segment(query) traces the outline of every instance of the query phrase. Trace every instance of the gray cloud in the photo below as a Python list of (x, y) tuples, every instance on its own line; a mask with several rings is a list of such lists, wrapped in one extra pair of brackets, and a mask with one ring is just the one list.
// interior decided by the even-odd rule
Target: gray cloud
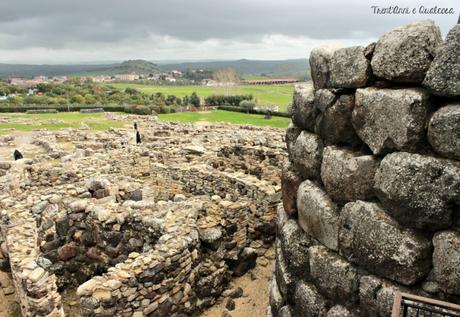
[[(239, 47), (234, 43), (239, 43), (246, 48), (246, 53), (251, 53), (251, 43), (254, 51), (258, 51), (257, 45), (263, 45), (268, 36), (278, 36), (304, 42), (310, 39), (312, 43), (318, 40), (332, 41), (358, 42), (378, 38), (381, 34), (396, 26), (425, 18), (432, 18), (439, 24), (444, 33), (456, 22), (456, 16), (423, 16), (373, 15), (371, 5), (387, 6), (389, 1), (381, 0), (371, 2), (360, 0), (324, 0), (316, 2), (305, 0), (135, 0), (128, 1), (107, 0), (3, 0), (0, 4), (0, 62), (3, 56), (12, 56), (14, 51), (18, 52), (17, 56), (22, 56), (26, 52), (48, 52), (50, 58), (64, 60), (62, 54), (74, 51), (75, 55), (92, 57), (104, 57), (104, 52), (93, 52), (103, 49), (108, 58), (121, 58), (120, 50), (132, 48), (141, 49), (146, 53), (156, 53), (165, 49), (172, 50), (170, 46), (173, 42), (179, 55), (183, 55), (180, 50), (188, 50), (190, 58), (200, 52), (200, 47), (216, 41), (222, 45), (222, 50), (213, 47), (214, 56), (203, 56), (203, 58), (218, 58), (222, 55), (228, 56), (224, 49)], [(434, 6), (453, 7), (456, 0), (427, 0), (422, 3), (428, 7)], [(399, 0), (393, 4), (402, 7), (417, 7), (421, 5), (419, 0)], [(298, 52), (296, 56), (303, 56), (304, 52)], [(37, 56), (31, 56), (30, 60), (37, 60)], [(294, 57), (292, 52), (285, 57)], [(241, 53), (235, 51), (235, 57)]]

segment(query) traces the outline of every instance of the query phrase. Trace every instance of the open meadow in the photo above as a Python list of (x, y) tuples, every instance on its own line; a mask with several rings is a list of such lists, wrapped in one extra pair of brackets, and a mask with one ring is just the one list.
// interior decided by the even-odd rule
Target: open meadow
[[(279, 111), (286, 111), (289, 104), (291, 104), (294, 87), (294, 85), (241, 85), (231, 88), (230, 93), (234, 95), (248, 94), (252, 94), (257, 104), (262, 105), (279, 105)], [(183, 86), (150, 85), (126, 83), (114, 83), (109, 85), (119, 89), (133, 88), (147, 94), (153, 94), (159, 92), (165, 95), (174, 95), (178, 97), (190, 96), (195, 91), (201, 98), (213, 95), (224, 95), (225, 93), (224, 89), (220, 87), (215, 87), (199, 85)]]
[[(76, 112), (63, 112), (59, 113), (37, 114), (11, 113), (0, 113), (0, 134), (7, 134), (18, 131), (27, 132), (38, 129), (57, 130), (68, 128), (86, 128), (97, 131), (104, 131), (113, 128), (118, 128), (133, 124), (126, 114), (126, 120), (120, 119), (120, 115), (123, 119), (123, 113), (117, 113), (117, 119), (112, 119), (109, 113), (100, 113), (84, 114)], [(160, 114), (158, 118), (162, 121), (172, 121), (188, 123), (207, 122), (220, 122), (234, 124), (247, 124), (259, 126), (264, 126), (280, 128), (286, 128), (289, 122), (289, 118), (279, 117), (273, 117), (270, 119), (264, 119), (263, 115), (249, 114), (225, 111), (220, 110), (205, 112), (188, 112), (169, 114)]]

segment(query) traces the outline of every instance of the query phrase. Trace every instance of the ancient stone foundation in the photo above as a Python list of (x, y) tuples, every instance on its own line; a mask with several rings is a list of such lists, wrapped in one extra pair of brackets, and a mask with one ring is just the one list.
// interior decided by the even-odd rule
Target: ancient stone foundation
[(395, 292), (402, 291), (453, 302), (460, 303), (460, 32), (460, 25), (454, 26), (443, 43), (438, 27), (429, 20), (394, 29), (369, 46), (338, 49), (320, 48), (313, 50), (310, 57), (312, 83), (296, 87), (293, 100), (292, 123), (287, 131), (286, 139), (289, 156), (282, 173), (282, 189), (283, 203), (278, 209), (276, 268), (271, 286), (268, 316), (342, 316), (390, 316)]
[(30, 142), (39, 149), (34, 159), (0, 163), (0, 223), (0, 269), (11, 272), (23, 316), (63, 316), (67, 311), (84, 316), (192, 316), (214, 304), (234, 276), (241, 276), (254, 267), (258, 257), (263, 257), (274, 241), (276, 228), (276, 207), (280, 200), (280, 181), (278, 173), (286, 154), (281, 130), (239, 126), (236, 132), (233, 127), (218, 125), (198, 127), (168, 123), (134, 117), (143, 131), (143, 146), (128, 145), (125, 149), (119, 146), (119, 136), (126, 130), (115, 130), (95, 135), (87, 130), (40, 132)]

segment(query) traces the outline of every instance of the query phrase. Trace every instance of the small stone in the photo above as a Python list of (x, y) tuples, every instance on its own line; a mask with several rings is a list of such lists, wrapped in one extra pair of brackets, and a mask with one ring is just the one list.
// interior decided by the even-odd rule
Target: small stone
[(233, 298), (234, 299), (238, 298), (242, 296), (243, 296), (243, 289), (240, 287), (238, 287), (234, 289), (229, 293), (229, 297)]
[(34, 283), (38, 282), (45, 274), (45, 270), (43, 268), (39, 267), (35, 269), (28, 275), (28, 279), (32, 281)]
[(229, 298), (228, 298), (226, 302), (226, 303), (225, 307), (230, 311), (234, 310), (236, 305), (235, 306), (235, 301), (233, 299)]
[(91, 279), (86, 282), (80, 285), (77, 289), (77, 296), (81, 297), (86, 296), (91, 296), (94, 291), (95, 287), (98, 285), (96, 281), (93, 279)]

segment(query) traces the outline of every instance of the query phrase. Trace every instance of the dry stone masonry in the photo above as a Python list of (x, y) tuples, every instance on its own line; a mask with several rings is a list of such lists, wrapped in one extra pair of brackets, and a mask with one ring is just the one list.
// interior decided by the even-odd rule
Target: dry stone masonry
[(271, 285), (267, 317), (315, 317), (390, 316), (395, 292), (402, 291), (460, 304), (460, 53), (460, 25), (454, 26), (443, 43), (438, 27), (432, 21), (422, 21), (398, 28), (386, 34), (377, 42), (365, 47), (313, 49), (310, 58), (312, 84), (298, 85), (294, 92), (291, 123), (286, 132), (286, 142), (289, 156), (281, 173), (283, 203), (278, 207), (275, 271)]
[[(286, 156), (282, 130), (241, 126), (237, 129), (227, 125), (208, 125), (198, 126), (160, 122), (154, 119), (131, 116), (130, 120), (136, 120), (143, 134), (143, 145), (121, 148), (119, 142), (121, 134), (132, 134), (132, 130), (120, 129), (94, 133), (80, 128), (55, 132), (40, 131), (33, 134), (30, 142), (35, 148), (34, 158), (1, 163), (0, 229), (1, 270), (10, 271), (23, 316), (142, 316), (193, 316), (215, 303), (228, 286), (233, 276), (241, 276), (254, 267), (258, 258), (263, 258), (274, 242), (276, 229), (276, 209), (281, 197), (279, 171)], [(16, 139), (10, 136), (8, 146), (16, 146)]]

